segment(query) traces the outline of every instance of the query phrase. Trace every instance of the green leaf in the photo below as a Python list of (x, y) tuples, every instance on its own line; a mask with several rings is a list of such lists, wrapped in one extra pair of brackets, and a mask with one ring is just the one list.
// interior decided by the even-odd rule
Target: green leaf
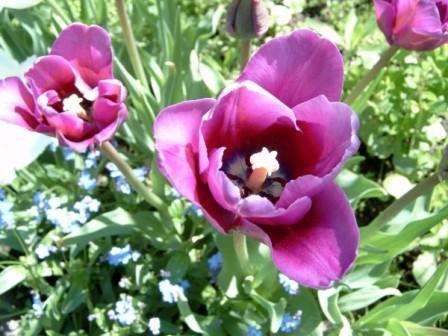
[[(358, 264), (377, 263), (390, 259), (412, 247), (411, 243), (416, 239), (421, 237), (432, 228), (443, 220), (448, 217), (448, 206), (446, 206), (437, 212), (424, 218), (407, 223), (401, 231), (393, 234), (382, 232), (378, 232), (369, 239), (368, 245), (363, 245), (361, 241), (361, 253), (358, 259)], [(371, 250), (369, 254), (364, 250), (364, 246), (381, 250), (383, 253), (374, 253)]]
[(23, 266), (19, 265), (15, 265), (5, 268), (0, 274), (0, 295), (1, 295), (8, 291), (22, 282), (27, 278), (28, 272)]
[(364, 199), (373, 198), (383, 198), (387, 196), (386, 192), (380, 185), (373, 181), (368, 179), (363, 176), (350, 171), (345, 169), (337, 176), (336, 181), (344, 190), (352, 205), (357, 204), (360, 200)]
[(329, 288), (331, 289), (321, 290), (318, 291), (318, 297), (319, 303), (323, 313), (326, 317), (332, 324), (339, 325), (343, 323), (343, 316), (338, 306), (339, 293), (339, 289), (333, 288)]
[(362, 288), (358, 290), (343, 296), (339, 299), (339, 307), (342, 312), (354, 311), (368, 306), (383, 298), (383, 297), (392, 295), (395, 296), (401, 296), (401, 292), (395, 288), (385, 288), (383, 289), (376, 286), (372, 286), (370, 287)]
[(413, 264), (412, 272), (414, 277), (420, 286), (422, 286), (427, 283), (427, 282), (436, 271), (437, 269), (437, 258), (434, 252), (425, 251), (417, 257)]
[(204, 335), (208, 335), (208, 334), (201, 326), (197, 318), (193, 313), (188, 302), (187, 298), (181, 293), (179, 293), (179, 296), (177, 301), (177, 305), (180, 313), (185, 322), (190, 329), (196, 333), (198, 333)]
[(392, 332), (394, 336), (402, 336), (400, 335), (407, 336), (448, 336), (448, 330), (441, 329), (432, 327), (425, 327), (408, 321), (390, 320), (386, 329)]
[(404, 320), (410, 317), (421, 309), (422, 309), (427, 305), (435, 291), (439, 282), (447, 271), (448, 269), (448, 260), (441, 265), (431, 279), (427, 283), (414, 297), (404, 296), (391, 298), (380, 304), (363, 316), (356, 324), (363, 325), (361, 326), (375, 324), (379, 325), (386, 322), (391, 318), (395, 318), (399, 320)]
[(283, 317), (287, 303), (285, 299), (283, 298), (280, 299), (279, 302), (273, 302), (260, 295), (252, 288), (250, 283), (253, 278), (254, 277), (250, 277), (251, 279), (246, 279), (244, 286), (249, 296), (256, 302), (265, 309), (269, 316), (271, 321), (270, 326), (270, 331), (275, 334), (279, 329), (281, 325)]
[(117, 209), (101, 215), (87, 223), (78, 230), (66, 236), (62, 239), (62, 243), (66, 245), (80, 245), (85, 246), (91, 241), (106, 237), (117, 235), (129, 235), (135, 232), (136, 226), (135, 219), (127, 212), (121, 208)]
[(322, 335), (322, 331), (319, 330), (319, 327), (322, 321), (322, 314), (317, 301), (314, 295), (312, 290), (301, 287), (299, 294), (288, 298), (288, 308), (291, 312), (302, 311), (302, 316), (304, 317), (301, 322), (300, 331), (303, 335), (316, 335), (314, 336)]
[(0, 4), (0, 9), (3, 7), (7, 8), (18, 9), (23, 9), (31, 7), (36, 5), (38, 4), (43, 0), (3, 0)]

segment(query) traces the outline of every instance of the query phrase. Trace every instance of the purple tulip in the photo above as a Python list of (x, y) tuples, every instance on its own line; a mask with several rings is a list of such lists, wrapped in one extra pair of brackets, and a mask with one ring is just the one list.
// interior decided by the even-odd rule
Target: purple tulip
[(88, 148), (110, 139), (127, 117), (128, 112), (124, 103), (127, 93), (120, 81), (113, 78), (113, 58), (110, 38), (107, 32), (99, 26), (88, 26), (79, 23), (75, 23), (66, 28), (60, 35), (53, 45), (50, 55), (40, 57), (25, 75), (25, 83), (19, 77), (9, 77), (0, 81), (0, 120), (16, 124), (30, 130), (56, 136), (62, 145), (68, 146), (77, 151), (82, 152)]
[(389, 43), (408, 50), (425, 51), (432, 50), (448, 42), (448, 0), (374, 0), (374, 4), (376, 9), (376, 15), (379, 27), (385, 35)]
[(329, 41), (308, 30), (298, 30), (287, 36), (273, 39), (262, 47), (252, 58), (235, 84), (224, 91), (218, 99), (204, 99), (188, 101), (165, 108), (157, 118), (154, 128), (160, 169), (173, 186), (183, 195), (202, 209), (206, 218), (223, 234), (235, 229), (256, 238), (271, 247), (273, 261), (282, 273), (306, 286), (324, 289), (341, 278), (355, 260), (360, 233), (353, 212), (344, 193), (333, 181), (347, 159), (358, 149), (359, 141), (357, 137), (358, 119), (349, 106), (339, 102), (343, 83), (343, 59), (337, 47)]

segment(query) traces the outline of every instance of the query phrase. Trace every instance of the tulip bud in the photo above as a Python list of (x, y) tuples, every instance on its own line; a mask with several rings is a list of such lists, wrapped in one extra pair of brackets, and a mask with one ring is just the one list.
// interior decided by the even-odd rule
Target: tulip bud
[(269, 25), (269, 17), (268, 12), (262, 0), (233, 0), (228, 9), (227, 18), (227, 32), (232, 36), (242, 39), (249, 39), (262, 36), (268, 29)]

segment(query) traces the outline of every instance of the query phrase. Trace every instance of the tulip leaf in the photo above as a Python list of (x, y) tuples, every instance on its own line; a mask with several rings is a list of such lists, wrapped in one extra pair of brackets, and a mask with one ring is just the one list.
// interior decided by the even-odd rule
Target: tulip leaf
[(27, 278), (28, 272), (23, 266), (19, 265), (15, 265), (5, 268), (0, 274), (0, 295), (1, 295), (8, 291), (22, 282)]
[(387, 296), (393, 295), (394, 296), (401, 296), (401, 292), (395, 288), (385, 288), (383, 289), (376, 286), (372, 286), (363, 288), (340, 297), (339, 302), (339, 307), (342, 312), (354, 311), (359, 309), (364, 308)]
[(362, 317), (357, 323), (360, 325), (381, 324), (392, 318), (403, 320), (407, 319), (424, 307), (429, 303), (432, 296), (434, 294), (438, 284), (448, 269), (448, 260), (440, 266), (436, 272), (422, 289), (414, 296), (405, 295), (405, 296), (391, 298), (381, 303)]
[(387, 197), (387, 192), (378, 184), (361, 175), (355, 173), (346, 169), (345, 168), (338, 176), (336, 180), (339, 186), (343, 188), (349, 199), (351, 204), (355, 206), (359, 201), (363, 199), (374, 198), (383, 198)]

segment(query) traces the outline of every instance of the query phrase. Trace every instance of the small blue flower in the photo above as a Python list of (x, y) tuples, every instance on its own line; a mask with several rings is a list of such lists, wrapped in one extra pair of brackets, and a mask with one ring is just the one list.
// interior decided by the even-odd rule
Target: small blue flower
[(138, 318), (137, 313), (133, 305), (132, 298), (131, 296), (124, 294), (120, 294), (120, 300), (116, 302), (114, 310), (108, 310), (108, 317), (112, 320), (118, 321), (121, 325), (125, 326), (129, 326), (133, 324)]
[(97, 182), (96, 178), (92, 176), (90, 171), (88, 170), (83, 170), (79, 178), (78, 183), (79, 187), (87, 191), (91, 191), (96, 187), (97, 183)]
[(292, 280), (285, 275), (281, 273), (279, 273), (279, 281), (282, 286), (287, 293), (291, 295), (297, 295), (299, 292), (299, 285), (296, 281)]
[(252, 325), (248, 327), (247, 331), (246, 336), (263, 336), (263, 334), (260, 328), (256, 326)]
[(41, 212), (47, 210), (49, 207), (49, 203), (44, 193), (39, 191), (34, 194), (32, 199), (33, 203), (37, 208), (39, 212)]
[(5, 191), (1, 188), (0, 189), (0, 201), (1, 201), (5, 200), (6, 196), (6, 195)]
[[(113, 179), (117, 190), (122, 193), (127, 195), (131, 194), (132, 190), (130, 186), (121, 172), (116, 166), (116, 165), (112, 163), (107, 163), (106, 168), (109, 172), (110, 177)], [(143, 167), (132, 170), (138, 179), (142, 182), (144, 181), (150, 170), (146, 167)]]
[(130, 186), (124, 177), (119, 177), (115, 179), (115, 181), (116, 187), (118, 191), (124, 194), (129, 195), (132, 193), (132, 190)]
[(96, 166), (98, 162), (98, 160), (101, 154), (99, 151), (90, 151), (87, 155), (85, 161), (84, 160), (84, 165), (85, 169), (90, 169)]
[(202, 209), (196, 205), (193, 204), (187, 209), (186, 214), (188, 215), (190, 214), (200, 218), (204, 217)]
[(35, 317), (39, 318), (42, 317), (43, 313), (44, 306), (41, 300), (39, 293), (33, 291), (32, 293), (31, 291), (32, 299), (32, 308), (34, 312)]
[(121, 172), (116, 165), (110, 162), (106, 164), (106, 168), (109, 172), (110, 177), (113, 179), (117, 178), (118, 177), (122, 176), (122, 174)]
[(140, 181), (144, 181), (149, 173), (149, 169), (146, 167), (141, 167), (133, 170), (134, 173)]
[(46, 212), (47, 220), (54, 226), (60, 228), (62, 232), (67, 234), (75, 231), (80, 228), (79, 215), (75, 212), (70, 210), (66, 207), (58, 208), (54, 208), (56, 207), (50, 205), (50, 208)]
[(63, 156), (66, 161), (74, 161), (76, 157), (76, 155), (74, 151), (71, 148), (67, 147), (62, 147), (62, 152)]
[(12, 212), (13, 205), (10, 201), (4, 200), (0, 202), (0, 228), (4, 227), (8, 229), (13, 227), (15, 223), (15, 220), (13, 210)]
[(152, 317), (148, 322), (148, 328), (152, 335), (160, 335), (161, 323), (160, 318), (156, 317)]
[(108, 263), (112, 266), (124, 265), (128, 264), (131, 260), (136, 261), (140, 258), (141, 254), (139, 252), (133, 251), (132, 251), (130, 246), (128, 243), (126, 246), (122, 248), (118, 247), (113, 247), (109, 252), (107, 255), (107, 259)]
[(288, 313), (287, 313), (283, 315), (282, 322), (280, 327), (280, 331), (283, 333), (291, 333), (295, 331), (300, 327), (302, 315), (302, 311), (298, 311), (296, 314), (292, 315)]
[(90, 196), (85, 196), (82, 200), (75, 203), (73, 208), (78, 212), (79, 218), (79, 222), (82, 224), (86, 223), (89, 219), (91, 215), (92, 214), (98, 212), (101, 204), (98, 200), (93, 198)]
[(222, 254), (219, 252), (217, 252), (209, 258), (207, 262), (208, 264), (208, 268), (213, 278), (216, 278), (218, 275), (222, 267), (223, 260), (222, 259)]
[(162, 294), (162, 298), (164, 302), (171, 303), (171, 304), (177, 302), (179, 298), (180, 295), (184, 296), (185, 295), (184, 290), (181, 286), (174, 284), (171, 283), (169, 279), (165, 279), (161, 281), (160, 281), (158, 286), (159, 288), (160, 293)]
[(45, 245), (39, 244), (35, 250), (36, 251), (34, 251), (38, 258), (42, 260), (48, 257), (51, 253), (55, 253), (57, 250), (58, 249), (54, 246), (50, 245)]

